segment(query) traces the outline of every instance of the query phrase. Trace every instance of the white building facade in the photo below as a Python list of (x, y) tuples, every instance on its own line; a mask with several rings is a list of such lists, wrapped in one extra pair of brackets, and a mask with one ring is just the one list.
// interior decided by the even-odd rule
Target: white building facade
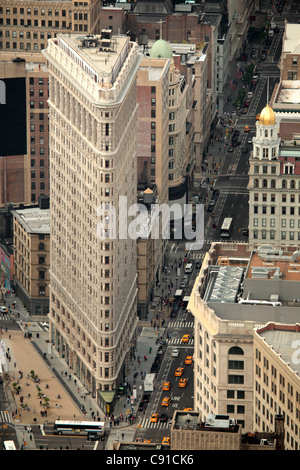
[(278, 125), (274, 111), (267, 105), (262, 111), (256, 125), (256, 135), (253, 139), (253, 151), (249, 163), (249, 242), (253, 245), (264, 244), (287, 245), (298, 245), (300, 240), (300, 213), (299, 208), (300, 170), (298, 161), (300, 156), (300, 151), (294, 146), (281, 145), (281, 140), (278, 134)]
[[(50, 125), (51, 245), (50, 290), (50, 331), (52, 344), (88, 389), (96, 395), (100, 405), (107, 413), (116, 390), (125, 381), (127, 360), (134, 345), (135, 329), (137, 324), (136, 241), (127, 236), (122, 239), (112, 233), (112, 221), (118, 232), (119, 210), (119, 196), (126, 196), (128, 207), (137, 201), (136, 139), (137, 102), (136, 97), (136, 74), (141, 59), (136, 45), (130, 42), (127, 36), (112, 36), (110, 31), (104, 31), (98, 36), (82, 38), (72, 35), (60, 35), (55, 39), (50, 40), (44, 54), (48, 61), (50, 79), (49, 90)], [(99, 209), (114, 207), (116, 211), (114, 220), (109, 211)], [(104, 227), (103, 236), (98, 232), (99, 224)]]

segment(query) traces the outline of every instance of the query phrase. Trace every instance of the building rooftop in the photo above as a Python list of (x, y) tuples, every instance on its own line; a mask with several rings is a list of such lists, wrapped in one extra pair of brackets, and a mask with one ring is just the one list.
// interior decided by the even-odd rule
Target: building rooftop
[(100, 35), (86, 35), (70, 34), (58, 35), (58, 46), (62, 49), (87, 73), (94, 79), (97, 84), (106, 83), (112, 85), (115, 81), (122, 66), (129, 52), (129, 37), (125, 35), (112, 35), (112, 30), (102, 30)]
[(264, 245), (254, 250), (247, 244), (235, 244), (230, 248), (232, 244), (219, 242), (212, 245), (203, 262), (199, 275), (196, 280), (188, 307), (195, 315), (205, 309), (205, 313), (211, 312), (222, 321), (227, 321), (229, 325), (234, 325), (238, 322), (251, 322), (258, 327), (269, 321), (291, 323), (296, 323), (299, 319), (300, 297), (299, 293), (300, 281), (300, 253), (294, 246), (286, 247), (285, 251), (275, 250), (273, 246)]
[(281, 250), (277, 250), (270, 246), (269, 248), (267, 245), (258, 250), (253, 252), (248, 267), (247, 272), (245, 277), (248, 279), (258, 279), (269, 280), (273, 279), (289, 281), (296, 281), (300, 282), (300, 251), (290, 252), (285, 252)]
[(38, 207), (34, 207), (36, 208), (31, 208), (12, 211), (12, 213), (17, 219), (27, 232), (28, 233), (50, 234), (50, 209), (41, 209)]
[(264, 327), (256, 330), (256, 332), (274, 352), (274, 353), (280, 357), (282, 361), (289, 365), (289, 366), (300, 378), (300, 370), (299, 351), (296, 346), (299, 344), (300, 336), (300, 324), (281, 324), (269, 323)]
[(300, 25), (296, 23), (286, 23), (285, 27), (285, 31), (283, 37), (283, 43), (282, 52), (285, 53), (289, 53), (300, 54)]

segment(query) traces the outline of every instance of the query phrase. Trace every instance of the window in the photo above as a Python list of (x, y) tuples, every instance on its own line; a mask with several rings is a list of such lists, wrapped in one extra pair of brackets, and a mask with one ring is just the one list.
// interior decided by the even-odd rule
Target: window
[(244, 384), (244, 376), (242, 375), (228, 375), (228, 383), (233, 384)]
[(228, 362), (228, 369), (235, 369), (244, 370), (244, 361), (230, 360)]
[(228, 354), (233, 355), (244, 355), (244, 353), (243, 349), (238, 346), (234, 346), (229, 349)]

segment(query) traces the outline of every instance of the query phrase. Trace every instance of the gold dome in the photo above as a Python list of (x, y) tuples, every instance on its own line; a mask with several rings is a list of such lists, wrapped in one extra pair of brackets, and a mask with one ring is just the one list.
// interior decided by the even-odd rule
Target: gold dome
[(270, 106), (268, 105), (260, 112), (259, 124), (266, 125), (272, 125), (276, 124), (276, 117), (274, 112)]

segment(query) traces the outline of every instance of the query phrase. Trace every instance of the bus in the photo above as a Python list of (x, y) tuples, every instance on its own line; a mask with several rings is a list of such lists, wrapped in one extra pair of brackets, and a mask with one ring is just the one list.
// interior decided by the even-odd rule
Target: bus
[(221, 228), (221, 236), (222, 238), (226, 238), (230, 237), (231, 232), (232, 228), (232, 224), (233, 220), (232, 218), (224, 218)]
[(93, 436), (97, 435), (100, 439), (104, 434), (104, 428), (105, 424), (104, 422), (90, 421), (72, 421), (56, 420), (53, 426), (53, 430), (54, 434), (69, 434), (82, 435)]
[(16, 447), (14, 441), (10, 440), (6, 441), (4, 441), (3, 444), (3, 449), (6, 450), (16, 450)]

